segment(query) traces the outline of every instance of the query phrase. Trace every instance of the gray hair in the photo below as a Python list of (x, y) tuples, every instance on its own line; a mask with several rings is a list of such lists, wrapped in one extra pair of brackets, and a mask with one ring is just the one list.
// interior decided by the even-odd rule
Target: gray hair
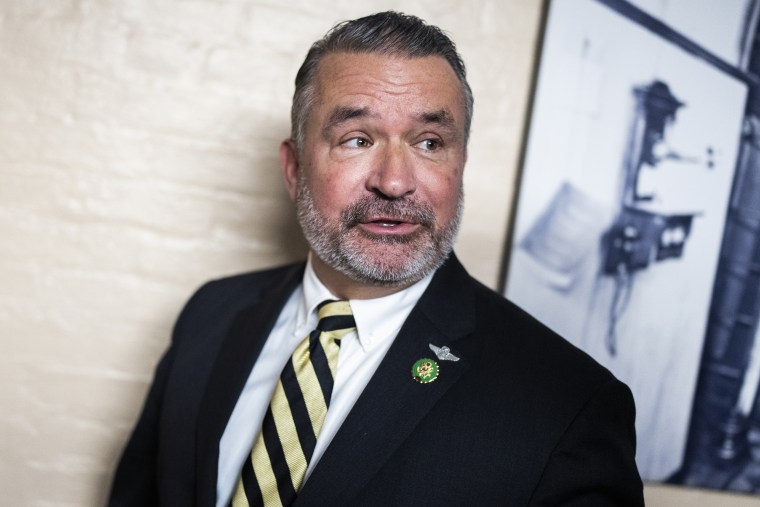
[(410, 58), (433, 56), (443, 57), (450, 65), (461, 84), (465, 114), (465, 147), (468, 140), (473, 111), (473, 95), (466, 78), (465, 66), (452, 40), (438, 27), (427, 24), (418, 17), (392, 11), (387, 11), (337, 24), (322, 38), (312, 45), (296, 76), (294, 94), (291, 112), (291, 136), (298, 150), (302, 148), (305, 135), (305, 128), (311, 108), (315, 99), (315, 75), (320, 61), (325, 55), (338, 52), (359, 53), (369, 53)]

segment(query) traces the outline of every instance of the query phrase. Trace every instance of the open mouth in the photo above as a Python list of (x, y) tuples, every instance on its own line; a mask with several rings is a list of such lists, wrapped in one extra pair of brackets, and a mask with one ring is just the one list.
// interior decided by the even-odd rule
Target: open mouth
[(407, 223), (400, 220), (382, 219), (374, 220), (366, 223), (376, 224), (381, 227), (394, 227), (403, 224)]
[(374, 234), (407, 234), (415, 231), (420, 225), (417, 223), (398, 218), (386, 217), (380, 217), (361, 221), (358, 225), (363, 229)]
[(382, 200), (372, 196), (366, 196), (348, 207), (342, 214), (342, 221), (346, 229), (357, 227), (369, 233), (388, 237), (394, 235), (403, 235), (416, 232), (423, 228), (432, 229), (435, 215), (432, 209), (429, 205), (408, 200)]

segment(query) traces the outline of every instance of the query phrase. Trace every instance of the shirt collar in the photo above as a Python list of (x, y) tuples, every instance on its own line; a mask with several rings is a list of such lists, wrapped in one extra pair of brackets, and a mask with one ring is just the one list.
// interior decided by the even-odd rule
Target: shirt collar
[[(432, 279), (434, 272), (431, 272), (421, 280), (407, 288), (384, 297), (349, 301), (357, 326), (357, 332), (360, 345), (366, 350), (374, 346), (381, 341), (395, 337), (401, 327)], [(319, 279), (314, 271), (310, 255), (308, 259), (303, 279), (301, 296), (297, 311), (297, 334), (303, 334), (316, 327), (316, 307), (323, 301), (327, 299), (337, 299)]]

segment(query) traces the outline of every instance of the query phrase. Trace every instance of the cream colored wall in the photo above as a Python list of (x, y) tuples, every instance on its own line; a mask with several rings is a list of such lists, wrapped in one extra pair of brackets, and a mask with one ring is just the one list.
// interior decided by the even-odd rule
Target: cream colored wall
[[(191, 290), (208, 278), (299, 259), (304, 251), (277, 168), (277, 144), (288, 133), (288, 110), (294, 74), (310, 42), (339, 20), (389, 8), (413, 12), (447, 29), (458, 43), (468, 65), (477, 102), (466, 182), (467, 208), (457, 250), (473, 274), (490, 286), (496, 287), (514, 182), (540, 14), (536, 0), (346, 1), (187, 0), (183, 1), (119, 0), (27, 0), (0, 3), (0, 238), (0, 333), (2, 349), (0, 356), (0, 488), (2, 505), (95, 506), (104, 503), (114, 465), (141, 406), (157, 358), (166, 346), (174, 318)], [(648, 487), (648, 505), (680, 505), (685, 493)], [(711, 503), (699, 492), (689, 492), (689, 505), (749, 505), (723, 496)]]

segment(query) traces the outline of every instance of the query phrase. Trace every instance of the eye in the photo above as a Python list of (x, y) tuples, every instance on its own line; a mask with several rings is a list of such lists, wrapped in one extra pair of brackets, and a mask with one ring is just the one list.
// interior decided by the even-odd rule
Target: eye
[(416, 144), (417, 146), (427, 151), (436, 151), (442, 147), (442, 142), (437, 139), (426, 139)]
[(368, 148), (373, 144), (368, 139), (361, 137), (354, 137), (340, 143), (344, 146), (350, 148)]

